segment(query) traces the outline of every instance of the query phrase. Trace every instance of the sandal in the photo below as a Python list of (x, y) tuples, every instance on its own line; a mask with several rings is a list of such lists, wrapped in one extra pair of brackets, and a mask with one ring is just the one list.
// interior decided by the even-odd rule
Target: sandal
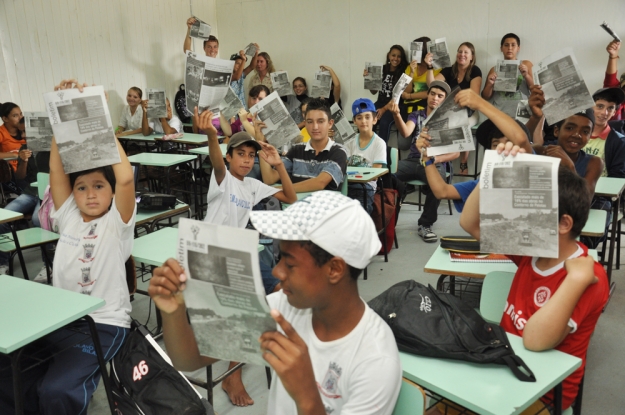
[(462, 175), (468, 175), (468, 164), (466, 163), (460, 163), (460, 170), (459, 174)]

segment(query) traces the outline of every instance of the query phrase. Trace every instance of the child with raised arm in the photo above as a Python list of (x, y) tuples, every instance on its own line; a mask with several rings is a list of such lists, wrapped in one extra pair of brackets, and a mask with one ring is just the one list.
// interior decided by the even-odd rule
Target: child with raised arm
[[(56, 250), (53, 271), (53, 286), (106, 300), (105, 305), (88, 315), (95, 321), (104, 359), (109, 361), (121, 347), (130, 326), (130, 299), (126, 279), (125, 263), (132, 253), (136, 205), (135, 204), (134, 176), (129, 162), (119, 142), (117, 144), (121, 162), (113, 165), (69, 174), (65, 173), (56, 143), (53, 137), (50, 158), (50, 188), (56, 212), (51, 216), (58, 222), (60, 237)], [(25, 402), (28, 407), (25, 413), (60, 414), (84, 414), (101, 376), (92, 339), (84, 340), (79, 344), (73, 345), (78, 340), (68, 335), (71, 331), (66, 328), (47, 335), (43, 340), (56, 346), (62, 351), (52, 357), (48, 365), (39, 365), (26, 377), (36, 384), (24, 386), (24, 391), (28, 391)], [(2, 398), (13, 395), (4, 393), (4, 384), (0, 381), (0, 413), (11, 413)], [(55, 90), (77, 87), (82, 91), (82, 86), (74, 80), (62, 82)], [(89, 332), (87, 322), (75, 322), (70, 326)]]
[(181, 121), (177, 116), (173, 114), (169, 99), (167, 97), (166, 100), (167, 118), (158, 118), (148, 119), (147, 115), (148, 107), (148, 101), (146, 100), (142, 101), (142, 105), (143, 111), (141, 128), (143, 136), (147, 136), (153, 133), (167, 135), (179, 133), (183, 132), (183, 126)]

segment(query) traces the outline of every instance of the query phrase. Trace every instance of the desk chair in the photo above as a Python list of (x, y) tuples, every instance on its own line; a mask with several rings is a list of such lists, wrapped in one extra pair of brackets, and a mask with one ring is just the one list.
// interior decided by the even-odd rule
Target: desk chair
[[(419, 194), (418, 203), (403, 201), (404, 204), (416, 205), (419, 207), (419, 211), (421, 211), (423, 205), (422, 201), (422, 192), (421, 190), (422, 186), (426, 186), (428, 183), (420, 180), (411, 180), (405, 183), (417, 187)], [(444, 181), (448, 184), (451, 184), (453, 177), (453, 164), (450, 162), (445, 162), (446, 177)], [(450, 215), (453, 215), (452, 206), (452, 202), (448, 198), (448, 204)]]
[[(15, 232), (17, 236), (21, 250), (39, 247), (42, 251), (46, 268), (47, 280), (49, 285), (51, 282), (51, 273), (52, 263), (49, 258), (45, 246), (49, 243), (53, 243), (57, 242), (60, 236), (54, 232), (48, 231), (38, 227), (23, 229)], [(14, 271), (13, 261), (17, 251), (12, 234), (11, 232), (0, 235), (0, 252), (9, 253), (9, 275), (13, 275)]]
[(392, 415), (422, 415), (425, 411), (425, 402), (426, 396), (424, 391), (420, 386), (406, 378), (403, 378), (399, 395), (394, 409)]

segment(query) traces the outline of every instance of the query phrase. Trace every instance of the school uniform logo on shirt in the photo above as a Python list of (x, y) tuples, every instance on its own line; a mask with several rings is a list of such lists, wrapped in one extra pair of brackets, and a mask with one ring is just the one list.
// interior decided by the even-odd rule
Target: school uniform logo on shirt
[(338, 381), (341, 375), (342, 371), (339, 365), (334, 362), (330, 362), (328, 370), (321, 385), (317, 384), (318, 387), (321, 393), (327, 397), (334, 399), (341, 398), (338, 388)]
[(92, 262), (95, 258), (93, 256), (94, 244), (85, 244), (83, 245), (84, 253), (83, 258), (78, 259), (84, 263), (88, 262)]
[(95, 235), (95, 232), (98, 224), (97, 223), (93, 223), (92, 225), (91, 223), (90, 229), (87, 236), (84, 237), (84, 239), (93, 239), (97, 238), (97, 235)]
[(547, 287), (542, 286), (538, 288), (537, 288), (534, 294), (534, 302), (536, 306), (541, 307), (548, 301), (551, 295), (551, 290)]
[[(90, 267), (86, 267), (88, 268), (81, 268), (81, 281), (78, 283), (82, 288), (91, 286), (96, 282), (93, 280), (91, 280), (90, 273)], [(83, 294), (84, 293), (90, 293), (90, 289), (86, 292), (86, 290), (83, 290)]]

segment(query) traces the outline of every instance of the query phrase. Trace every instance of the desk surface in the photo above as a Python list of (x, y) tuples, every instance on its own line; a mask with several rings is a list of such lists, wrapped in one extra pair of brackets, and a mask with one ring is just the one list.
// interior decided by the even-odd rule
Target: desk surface
[(158, 141), (186, 144), (193, 145), (207, 144), (208, 140), (207, 136), (204, 134), (199, 134), (187, 133), (185, 132), (183, 137), (178, 139), (166, 140), (162, 140), (162, 134), (155, 136), (155, 140)]
[(194, 160), (196, 160), (196, 157), (192, 155), (170, 154), (166, 153), (140, 153), (128, 157), (128, 160), (142, 165), (158, 167), (169, 167)]
[[(380, 177), (388, 173), (390, 171), (386, 168), (361, 167), (357, 167), (347, 166), (348, 180), (349, 183), (367, 183)], [(351, 172), (356, 172), (357, 175), (363, 176), (356, 178), (354, 174), (348, 174)]]
[(581, 232), (581, 236), (597, 237), (601, 237), (604, 235), (606, 227), (607, 214), (606, 210), (590, 209), (588, 219), (584, 227)]
[[(206, 146), (204, 147), (200, 147), (188, 150), (189, 153), (201, 155), (209, 155), (209, 148), (210, 147)], [(222, 153), (222, 156), (225, 157), (227, 150), (227, 144), (220, 144), (220, 148)]]
[[(51, 332), (84, 316), (104, 305), (105, 301), (99, 298), (80, 294), (66, 290), (5, 275), (0, 275), (0, 317), (0, 353), (8, 354)], [(48, 313), (44, 310), (54, 310)]]
[(540, 352), (532, 352), (524, 348), (521, 338), (513, 335), (508, 335), (512, 347), (516, 354), (521, 357), (536, 376), (536, 382), (520, 382), (507, 366), (494, 364), (475, 364), (461, 361), (423, 357), (400, 352), (400, 357), (404, 376), (427, 389), (453, 401), (479, 414), (490, 415), (519, 414), (528, 406), (559, 383), (581, 365), (581, 359), (555, 350)]
[(120, 140), (144, 141), (155, 141), (156, 136), (157, 137), (162, 137), (162, 134), (153, 134), (146, 136), (142, 134), (134, 134), (130, 135), (119, 137)]
[(22, 213), (16, 212), (9, 210), (0, 208), (0, 224), (10, 222), (24, 218)]
[(161, 210), (137, 210), (136, 217), (135, 226), (140, 226), (152, 222), (156, 220), (173, 216), (183, 213), (189, 210), (189, 205), (184, 203), (177, 203), (173, 209)]
[(621, 195), (625, 188), (625, 179), (621, 178), (600, 177), (596, 185), (595, 190), (595, 196), (617, 197)]

